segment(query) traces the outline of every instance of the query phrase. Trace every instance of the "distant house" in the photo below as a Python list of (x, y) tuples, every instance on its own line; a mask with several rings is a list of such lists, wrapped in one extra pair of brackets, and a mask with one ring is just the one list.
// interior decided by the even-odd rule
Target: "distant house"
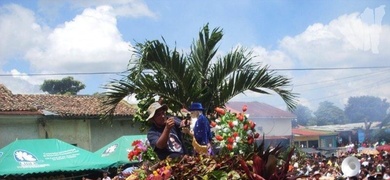
[(249, 119), (254, 121), (256, 124), (256, 131), (260, 133), (261, 135), (259, 139), (260, 140), (264, 137), (266, 144), (271, 145), (275, 145), (279, 143), (279, 142), (285, 145), (289, 145), (292, 139), (292, 120), (296, 119), (296, 116), (292, 112), (282, 110), (267, 104), (254, 101), (255, 102), (228, 102), (226, 105), (227, 110), (234, 112), (242, 112), (242, 107), (246, 104), (248, 108), (245, 114), (249, 115)]
[[(364, 142), (366, 138), (366, 133), (369, 133), (370, 133), (371, 136), (379, 133), (382, 127), (382, 129), (386, 129), (390, 128), (385, 126), (381, 127), (382, 122), (378, 121), (374, 121), (371, 125), (370, 130), (366, 132), (366, 126), (364, 122), (357, 123), (339, 124), (335, 125), (313, 126), (308, 126), (305, 128), (316, 130), (321, 130), (332, 131), (338, 133), (338, 146), (345, 146), (352, 143), (356, 144), (360, 144)], [(383, 136), (387, 136), (384, 133)]]
[(102, 147), (108, 143), (124, 135), (128, 135), (141, 134), (138, 126), (133, 127), (131, 123), (135, 109), (131, 105), (124, 101), (120, 102), (115, 111), (112, 123), (104, 123), (99, 120), (99, 116), (102, 114), (101, 110), (103, 106), (101, 100), (98, 96), (82, 95), (61, 95), (39, 94), (14, 94), (0, 83), (0, 149), (16, 139), (54, 138), (56, 138), (88, 150), (94, 151)]
[(295, 146), (303, 148), (333, 148), (337, 147), (337, 137), (338, 133), (330, 131), (318, 130), (309, 129), (304, 127), (298, 127), (300, 128), (295, 128), (292, 130), (293, 134), (293, 141)]

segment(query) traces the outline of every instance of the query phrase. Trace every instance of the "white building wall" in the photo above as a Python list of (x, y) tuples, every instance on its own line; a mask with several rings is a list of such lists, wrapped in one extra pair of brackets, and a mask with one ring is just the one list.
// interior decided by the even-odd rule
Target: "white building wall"
[(35, 139), (39, 138), (37, 118), (36, 117), (32, 118), (27, 118), (23, 116), (21, 116), (17, 118), (13, 117), (1, 117), (0, 120), (0, 148), (2, 148), (18, 139)]
[(260, 133), (262, 136), (263, 132), (265, 136), (291, 136), (292, 134), (292, 122), (291, 124), (292, 119), (288, 118), (261, 118), (251, 117), (253, 118), (248, 118), (252, 120), (256, 123), (256, 131)]

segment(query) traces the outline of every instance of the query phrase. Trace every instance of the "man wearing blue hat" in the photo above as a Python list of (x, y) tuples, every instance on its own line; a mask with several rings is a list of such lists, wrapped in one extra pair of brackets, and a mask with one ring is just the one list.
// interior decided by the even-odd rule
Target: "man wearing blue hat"
[[(196, 142), (197, 143), (193, 142), (194, 148), (197, 153), (208, 154), (212, 154), (211, 142), (212, 138), (210, 126), (210, 123), (206, 116), (203, 113), (204, 110), (201, 103), (192, 103), (190, 107), (189, 106), (189, 110), (191, 113), (191, 124), (190, 128), (192, 132), (191, 133), (196, 141)], [(197, 144), (204, 147), (203, 148), (201, 147), (197, 148)]]

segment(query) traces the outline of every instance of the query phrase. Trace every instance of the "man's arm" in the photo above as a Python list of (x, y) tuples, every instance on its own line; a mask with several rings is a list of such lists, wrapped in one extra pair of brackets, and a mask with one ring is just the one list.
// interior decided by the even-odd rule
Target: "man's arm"
[(167, 147), (167, 143), (169, 138), (170, 130), (175, 126), (175, 122), (173, 117), (170, 117), (167, 121), (164, 129), (161, 135), (157, 141), (156, 143), (156, 147), (160, 149), (163, 149)]

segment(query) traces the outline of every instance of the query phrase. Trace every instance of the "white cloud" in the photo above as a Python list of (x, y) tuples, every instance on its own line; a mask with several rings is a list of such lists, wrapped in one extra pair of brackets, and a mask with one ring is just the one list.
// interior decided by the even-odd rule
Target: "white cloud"
[[(46, 27), (42, 27), (37, 23), (33, 12), (18, 5), (9, 5), (1, 7), (0, 19), (0, 35), (2, 39), (0, 46), (0, 67), (16, 56), (19, 59), (23, 59), (30, 63), (26, 65), (31, 71), (28, 73), (55, 73), (78, 72), (117, 72), (126, 70), (128, 62), (131, 57), (131, 44), (123, 40), (121, 34), (116, 26), (116, 18), (112, 11), (112, 7), (108, 6), (100, 6), (94, 9), (86, 9), (72, 20), (60, 25), (52, 30)], [(46, 79), (59, 79), (65, 76), (30, 76), (18, 69), (12, 70), (2, 70), (7, 74), (13, 75), (6, 78), (2, 78), (0, 83), (6, 84), (8, 86), (13, 83), (19, 83), (19, 86), (14, 84), (12, 90), (17, 92), (28, 91), (27, 86), (32, 86), (40, 84)], [(108, 77), (98, 78), (101, 81), (108, 81)], [(81, 79), (88, 79), (84, 75)]]
[[(343, 67), (350, 66), (383, 65), (383, 63), (377, 59), (389, 55), (387, 51), (380, 51), (381, 41), (387, 36), (381, 31), (387, 26), (375, 23), (374, 24), (366, 22), (361, 18), (363, 14), (355, 13), (354, 14), (344, 15), (330, 22), (329, 24), (325, 25), (318, 23), (312, 25), (307, 28), (306, 31), (294, 37), (285, 37), (280, 43), (280, 48), (299, 61), (303, 65), (309, 67)], [(379, 56), (374, 55), (379, 54)]]
[[(252, 48), (254, 58), (253, 61), (256, 62), (261, 62), (263, 66), (268, 65), (270, 70), (271, 69), (289, 69), (294, 68), (294, 64), (289, 56), (287, 55), (283, 52), (279, 50), (268, 51), (268, 50), (262, 47), (258, 46)], [(280, 71), (276, 74), (281, 75), (285, 75), (289, 77), (292, 75), (289, 72), (287, 75), (287, 71)]]
[(82, 14), (75, 17), (72, 21), (66, 22), (62, 25), (56, 28), (48, 35), (46, 43), (31, 49), (27, 52), (25, 57), (31, 62), (31, 66), (37, 71), (44, 72), (88, 72), (111, 71), (124, 71), (131, 55), (130, 43), (124, 42), (119, 31), (116, 26), (116, 19), (112, 12), (111, 6), (100, 6), (95, 9), (85, 9)]
[(10, 57), (17, 56), (22, 56), (26, 50), (39, 44), (43, 41), (45, 37), (45, 33), (48, 29), (37, 24), (34, 16), (34, 12), (18, 5), (10, 4), (11, 5), (0, 6), (0, 63), (0, 67), (8, 61)]
[(9, 74), (9, 76), (4, 76), (0, 77), (0, 84), (2, 84), (6, 86), (13, 94), (35, 93), (39, 94), (40, 93), (44, 93), (40, 90), (40, 86), (36, 84), (32, 84), (27, 81), (29, 79), (21, 78), (21, 76), (17, 76), (17, 78), (16, 78), (12, 75), (19, 75), (23, 74), (17, 71), (18, 70), (13, 70), (10, 72), (3, 72), (1, 69), (0, 72), (2, 74)]
[[(260, 47), (255, 47), (254, 52), (259, 56), (258, 60), (267, 64), (271, 65), (271, 68), (306, 68), (335, 67), (358, 67), (389, 66), (389, 59), (390, 55), (388, 48), (390, 45), (390, 27), (387, 25), (381, 25), (380, 19), (383, 14), (380, 7), (373, 11), (367, 10), (362, 13), (357, 13), (341, 16), (327, 24), (316, 23), (311, 25), (303, 32), (293, 37), (286, 37), (282, 39), (278, 50), (270, 51)], [(346, 104), (349, 97), (367, 95), (390, 99), (390, 82), (388, 78), (390, 71), (389, 69), (361, 69), (359, 70), (312, 71), (297, 71), (293, 72), (293, 83), (294, 87), (293, 92), (299, 93), (299, 103), (304, 105), (315, 111), (319, 102), (325, 101), (329, 101), (342, 108)], [(245, 92), (246, 95), (235, 96), (234, 100), (261, 101), (268, 102), (277, 107), (283, 107), (283, 101), (276, 95), (261, 95), (251, 92)], [(374, 19), (370, 20), (372, 12), (377, 12), (376, 17), (376, 22)]]

